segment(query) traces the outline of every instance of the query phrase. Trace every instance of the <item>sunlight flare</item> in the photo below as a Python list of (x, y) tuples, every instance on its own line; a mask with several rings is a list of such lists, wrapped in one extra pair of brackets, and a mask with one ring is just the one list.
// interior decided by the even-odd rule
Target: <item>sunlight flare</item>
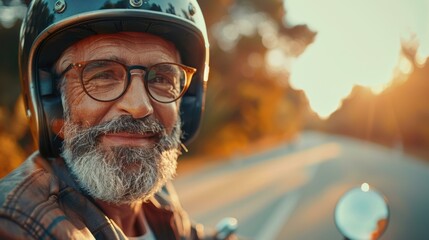
[(426, 13), (429, 8), (429, 1), (425, 0), (408, 1), (404, 0), (382, 0), (378, 1), (366, 0), (354, 0), (350, 1), (334, 0), (319, 1), (315, 0), (285, 0), (285, 7), (288, 12), (286, 21), (292, 24), (307, 24), (312, 30), (317, 32), (316, 39), (292, 65), (290, 82), (293, 87), (305, 90), (311, 106), (321, 117), (327, 117), (339, 107), (341, 102), (350, 92), (354, 85), (360, 85), (370, 88), (373, 92), (378, 93), (388, 86), (394, 77), (395, 69), (399, 69), (403, 74), (409, 74), (412, 70), (410, 64), (401, 59), (401, 41), (417, 41), (419, 59), (425, 59), (429, 54), (429, 18)]

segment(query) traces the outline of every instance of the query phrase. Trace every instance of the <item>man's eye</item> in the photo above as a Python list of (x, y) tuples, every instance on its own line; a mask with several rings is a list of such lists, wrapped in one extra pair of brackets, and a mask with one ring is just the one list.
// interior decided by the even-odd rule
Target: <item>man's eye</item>
[(105, 79), (110, 80), (114, 80), (118, 78), (116, 74), (110, 71), (104, 71), (102, 72), (98, 72), (94, 74), (90, 77), (87, 79), (92, 80), (101, 80)]
[(169, 84), (169, 85), (173, 84), (174, 80), (170, 77), (163, 75), (157, 75), (149, 79), (149, 84)]

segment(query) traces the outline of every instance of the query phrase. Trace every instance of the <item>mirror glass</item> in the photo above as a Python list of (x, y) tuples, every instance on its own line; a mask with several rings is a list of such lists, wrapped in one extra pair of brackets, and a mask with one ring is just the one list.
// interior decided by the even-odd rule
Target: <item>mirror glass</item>
[(345, 193), (338, 202), (335, 211), (335, 222), (338, 229), (347, 239), (378, 239), (385, 230), (388, 224), (389, 216), (389, 209), (386, 201), (383, 195), (371, 187), (366, 182), (359, 187), (354, 188)]

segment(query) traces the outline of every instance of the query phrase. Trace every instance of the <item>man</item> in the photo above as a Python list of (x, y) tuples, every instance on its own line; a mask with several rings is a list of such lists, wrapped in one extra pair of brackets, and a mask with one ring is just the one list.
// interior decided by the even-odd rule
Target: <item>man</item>
[(91, 1), (33, 0), (30, 5), (21, 30), (20, 59), (21, 81), (26, 109), (33, 135), (40, 149), (27, 159), (23, 165), (0, 181), (0, 239), (15, 239), (198, 239), (202, 233), (192, 226), (177, 200), (174, 191), (169, 184), (175, 173), (176, 161), (180, 153), (181, 141), (189, 141), (197, 132), (203, 107), (208, 71), (208, 43), (204, 20), (197, 2), (193, 0), (156, 1), (142, 0)]

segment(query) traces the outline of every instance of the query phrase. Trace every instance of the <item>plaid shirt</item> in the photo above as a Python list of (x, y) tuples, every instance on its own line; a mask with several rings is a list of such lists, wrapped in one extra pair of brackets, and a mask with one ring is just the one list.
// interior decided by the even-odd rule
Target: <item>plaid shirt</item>
[[(127, 239), (122, 230), (95, 205), (91, 198), (81, 193), (67, 170), (62, 159), (48, 160), (44, 159), (36, 152), (25, 161), (22, 165), (0, 181), (0, 239)], [(165, 188), (154, 196), (151, 200), (143, 204), (143, 209), (149, 225), (157, 239), (198, 239), (196, 230), (192, 227), (186, 214), (181, 208), (174, 191), (168, 183)]]

